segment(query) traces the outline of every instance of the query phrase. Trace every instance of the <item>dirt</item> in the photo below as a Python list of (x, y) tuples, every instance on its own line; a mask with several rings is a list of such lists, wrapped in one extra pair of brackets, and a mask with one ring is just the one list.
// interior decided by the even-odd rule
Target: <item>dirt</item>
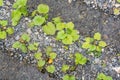
[[(83, 0), (77, 0), (69, 4), (67, 0), (29, 0), (28, 5), (29, 12), (30, 12), (36, 8), (38, 4), (43, 3), (48, 4), (50, 8), (49, 19), (50, 21), (52, 17), (60, 16), (63, 20), (64, 21), (73, 21), (75, 24), (75, 28), (80, 31), (80, 35), (89, 36), (93, 35), (93, 33), (98, 32), (102, 33), (103, 37), (103, 38), (109, 45), (109, 47), (113, 47), (116, 53), (117, 54), (111, 54), (111, 56), (113, 55), (115, 56), (120, 53), (120, 21), (119, 17), (115, 18), (113, 15), (107, 14), (100, 10), (91, 9), (91, 8), (86, 5), (86, 4), (81, 1)], [(0, 80), (55, 80), (57, 79), (50, 78), (48, 74), (46, 73), (40, 73), (37, 68), (27, 64), (25, 64), (9, 57), (6, 53), (4, 55), (4, 52), (0, 52)], [(91, 79), (90, 79), (88, 80), (93, 80)], [(120, 80), (118, 79), (117, 79), (115, 80)], [(119, 65), (120, 67), (120, 64)]]

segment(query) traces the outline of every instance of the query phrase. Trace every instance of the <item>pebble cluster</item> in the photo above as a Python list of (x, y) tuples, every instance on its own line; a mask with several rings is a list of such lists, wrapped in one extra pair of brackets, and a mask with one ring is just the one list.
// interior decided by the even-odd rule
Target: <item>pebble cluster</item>
[[(52, 46), (54, 51), (57, 53), (57, 57), (53, 63), (54, 64), (56, 68), (56, 72), (54, 73), (56, 80), (60, 80), (65, 73), (61, 72), (62, 63), (63, 64), (73, 65), (74, 63), (74, 58), (72, 58), (70, 57), (71, 53), (72, 55), (76, 52), (80, 52), (84, 55), (89, 59), (89, 62), (84, 66), (78, 66), (75, 71), (71, 72), (67, 72), (70, 73), (68, 74), (75, 75), (78, 80), (94, 80), (95, 77), (98, 72), (102, 72), (102, 71), (106, 73), (107, 74), (109, 74), (109, 72), (111, 72), (110, 74), (116, 75), (112, 73), (113, 72), (112, 67), (119, 66), (120, 63), (118, 63), (119, 58), (115, 57), (114, 57), (110, 59), (106, 59), (107, 54), (111, 54), (115, 53), (113, 50), (113, 48), (106, 49), (103, 51), (103, 55), (99, 58), (95, 58), (94, 56), (91, 56), (85, 53), (85, 52), (80, 46), (81, 42), (76, 43), (72, 44), (73, 45), (68, 46), (68, 49), (65, 49), (61, 42), (56, 41), (54, 37), (52, 36), (48, 36), (42, 32), (42, 27), (35, 26), (34, 28), (29, 28), (28, 26), (28, 22), (29, 22), (32, 20), (30, 19), (26, 17), (27, 18), (22, 18), (19, 23), (15, 28), (14, 26), (15, 32), (12, 36), (8, 36), (7, 39), (3, 40), (0, 41), (0, 50), (5, 51), (6, 49), (6, 53), (10, 55), (13, 59), (17, 59), (21, 62), (24, 62), (30, 64), (34, 64), (35, 66), (36, 61), (33, 56), (34, 54), (34, 52), (29, 52), (26, 54), (23, 53), (19, 50), (13, 49), (12, 46), (13, 43), (21, 37), (19, 36), (25, 32), (29, 34), (30, 34), (31, 40), (30, 42), (39, 42), (40, 45), (39, 46), (38, 51), (40, 51), (42, 52), (45, 47), (48, 46)], [(93, 7), (97, 7), (98, 6), (103, 9), (111, 8), (115, 5), (115, 1), (113, 0), (83, 0), (88, 4), (93, 4)], [(0, 7), (0, 19), (5, 19), (10, 20), (11, 5), (9, 1), (7, 0), (5, 0), (5, 4), (6, 3), (1, 9)], [(115, 79), (115, 80), (119, 80), (119, 77), (120, 75), (117, 75)], [(81, 41), (83, 40), (83, 37), (81, 37), (80, 40)], [(105, 7), (105, 3), (110, 3), (108, 4)], [(104, 64), (104, 68), (103, 66)]]

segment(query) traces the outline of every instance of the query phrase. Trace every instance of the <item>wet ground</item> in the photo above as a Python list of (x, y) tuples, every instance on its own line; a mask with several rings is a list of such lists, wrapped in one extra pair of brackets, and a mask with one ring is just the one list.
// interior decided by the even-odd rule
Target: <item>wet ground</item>
[[(29, 13), (30, 12), (36, 8), (38, 4), (43, 3), (48, 4), (50, 8), (49, 19), (50, 21), (52, 17), (60, 16), (63, 20), (64, 21), (73, 21), (75, 24), (75, 28), (80, 31), (80, 35), (89, 36), (93, 35), (95, 32), (99, 32), (103, 35), (103, 39), (108, 43), (108, 47), (105, 50), (104, 54), (102, 55), (102, 59), (107, 61), (107, 63), (111, 62), (112, 66), (117, 67), (119, 67), (120, 65), (120, 55), (117, 54), (120, 54), (120, 20), (119, 16), (115, 17), (114, 15), (105, 13), (103, 10), (99, 9), (94, 9), (87, 5), (81, 0), (77, 0), (70, 3), (68, 3), (68, 0), (29, 0), (28, 5), (29, 9)], [(4, 51), (6, 50), (0, 50), (3, 52), (0, 52), (0, 80), (60, 80), (57, 78), (50, 78), (48, 74), (46, 73), (44, 73), (44, 74), (38, 71), (38, 69), (34, 66), (21, 62), (17, 59), (12, 58)], [(94, 65), (89, 65), (89, 63), (86, 67), (82, 68), (79, 67), (78, 69), (84, 69), (86, 74), (85, 76), (89, 76), (84, 78), (86, 79), (84, 80), (95, 80), (95, 76), (98, 71), (97, 72), (95, 68), (95, 73), (91, 71), (93, 70), (94, 72), (94, 66), (93, 69), (90, 69)], [(114, 71), (110, 70), (106, 70), (106, 73), (112, 76), (113, 78), (113, 80), (120, 80), (120, 76), (118, 76), (119, 74)], [(105, 69), (101, 70), (99, 71), (105, 71), (103, 70)], [(13, 1), (11, 0), (10, 0), (11, 2)], [(89, 71), (88, 71), (89, 69), (91, 70)], [(89, 75), (92, 74), (94, 75)]]

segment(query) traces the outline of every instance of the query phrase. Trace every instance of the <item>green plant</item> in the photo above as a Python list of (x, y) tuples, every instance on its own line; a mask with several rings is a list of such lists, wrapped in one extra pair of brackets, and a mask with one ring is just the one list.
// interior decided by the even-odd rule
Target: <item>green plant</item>
[(60, 69), (64, 72), (67, 72), (65, 71), (69, 70), (70, 66), (68, 65), (64, 65), (66, 64), (62, 65), (62, 69)]
[(66, 74), (65, 77), (64, 75), (62, 79), (65, 80), (76, 80), (75, 77), (76, 76)]
[(46, 70), (50, 73), (54, 73), (55, 71), (55, 66), (54, 65), (50, 65), (46, 67)]
[(0, 6), (3, 6), (3, 0), (0, 0)]
[(120, 9), (119, 8), (115, 8), (113, 9), (114, 15), (119, 15), (120, 13)]
[(35, 42), (32, 44), (32, 43), (28, 45), (28, 49), (32, 51), (36, 51), (38, 49), (39, 43)]
[(20, 49), (23, 53), (27, 53), (29, 49), (31, 51), (36, 51), (38, 49), (38, 45), (40, 45), (36, 42), (29, 44), (30, 40), (30, 38), (29, 34), (25, 33), (23, 34), (22, 34), (19, 40), (19, 41), (14, 42), (12, 46), (13, 48)]
[(6, 20), (0, 20), (0, 27), (1, 25), (0, 30), (0, 39), (4, 39), (8, 36), (6, 35), (10, 35), (14, 33), (14, 29), (11, 27), (7, 27), (8, 25), (8, 21)]
[(96, 80), (113, 80), (111, 76), (107, 76), (103, 73), (99, 73), (97, 76)]
[(83, 55), (79, 53), (75, 53), (75, 63), (76, 65), (81, 64), (82, 65), (86, 64), (87, 60), (87, 58), (83, 56)]
[(26, 16), (28, 12), (27, 13), (27, 8), (26, 3), (27, 5), (27, 0), (16, 0), (16, 1), (13, 5), (12, 7), (16, 10), (12, 10), (11, 16), (12, 20), (12, 26), (16, 26), (18, 23), (18, 22), (22, 16), (22, 15)]
[(38, 52), (34, 54), (34, 56), (37, 61), (37, 65), (40, 69), (44, 66), (46, 62), (42, 57), (42, 53), (40, 52)]
[(106, 47), (107, 46), (106, 42), (102, 41), (101, 38), (101, 34), (98, 32), (94, 34), (93, 38), (89, 37), (87, 37), (86, 36), (85, 41), (82, 45), (82, 49), (83, 48), (88, 50), (88, 52), (93, 52), (95, 56), (100, 56), (101, 52), (102, 52), (102, 48)]
[(37, 11), (40, 13), (47, 14), (49, 11), (49, 6), (45, 4), (39, 4), (37, 8)]
[(48, 22), (46, 26), (45, 24), (43, 27), (43, 31), (48, 35), (54, 35), (56, 31), (55, 25), (51, 22)]
[(71, 44), (79, 39), (79, 35), (77, 30), (74, 29), (74, 24), (71, 22), (66, 23), (61, 21), (62, 20), (58, 17), (54, 18), (53, 17), (53, 21), (56, 26), (57, 34), (56, 39), (62, 41), (62, 43), (68, 45), (66, 44)]
[(44, 24), (45, 23), (47, 18), (48, 18), (49, 6), (45, 4), (39, 4), (37, 8), (38, 9), (33, 11), (31, 16), (34, 18), (32, 20), (29, 24), (30, 27), (36, 26), (39, 26), (40, 24), (40, 26)]
[[(37, 65), (40, 69), (43, 69), (45, 67), (45, 68), (49, 73), (54, 73), (55, 70), (55, 66), (52, 64), (53, 60), (56, 58), (57, 54), (55, 52), (52, 51), (52, 47), (49, 46), (48, 47), (46, 47), (45, 52), (46, 52), (46, 55), (45, 56), (46, 56), (46, 58), (42, 58), (42, 53), (41, 52), (38, 52), (34, 54), (35, 59), (37, 60)], [(46, 59), (47, 58), (47, 59)]]

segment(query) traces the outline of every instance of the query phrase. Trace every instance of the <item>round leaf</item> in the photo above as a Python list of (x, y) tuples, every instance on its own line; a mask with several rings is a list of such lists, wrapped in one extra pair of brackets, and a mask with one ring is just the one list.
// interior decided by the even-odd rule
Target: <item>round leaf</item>
[(49, 65), (51, 66), (47, 66), (46, 69), (49, 73), (54, 73), (55, 69), (55, 66), (53, 65)]
[(40, 4), (39, 6), (38, 4), (37, 11), (40, 13), (44, 13), (45, 14), (49, 12), (49, 6), (44, 4)]
[(33, 20), (34, 25), (41, 25), (45, 22), (45, 18), (40, 16), (35, 16)]

